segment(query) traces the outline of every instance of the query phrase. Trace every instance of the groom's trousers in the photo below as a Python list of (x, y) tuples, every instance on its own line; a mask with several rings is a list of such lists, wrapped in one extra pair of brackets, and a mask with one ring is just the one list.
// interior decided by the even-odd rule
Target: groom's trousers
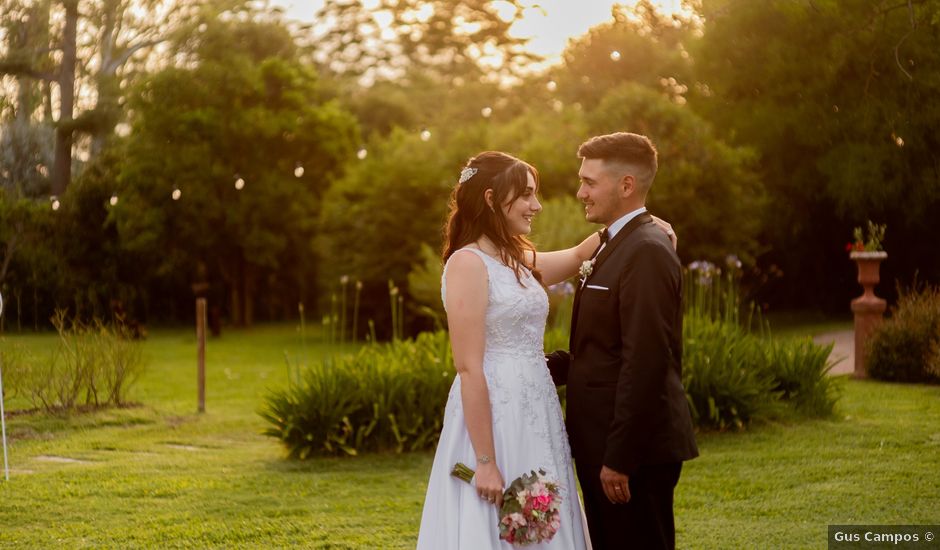
[(666, 549), (671, 550), (675, 548), (675, 530), (673, 510), (673, 494), (681, 472), (682, 462), (670, 464), (640, 466), (628, 481), (632, 500), (626, 504), (612, 504), (605, 495), (599, 479), (601, 466), (577, 465), (577, 473), (582, 490), (591, 542), (594, 550), (612, 550), (627, 549), (650, 550)]

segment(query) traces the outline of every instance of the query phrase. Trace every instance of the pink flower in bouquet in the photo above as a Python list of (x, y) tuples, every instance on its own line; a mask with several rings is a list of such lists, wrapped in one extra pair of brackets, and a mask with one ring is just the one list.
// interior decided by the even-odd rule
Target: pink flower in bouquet
[(541, 511), (548, 511), (550, 505), (552, 501), (552, 497), (548, 494), (542, 494), (534, 498), (534, 508)]

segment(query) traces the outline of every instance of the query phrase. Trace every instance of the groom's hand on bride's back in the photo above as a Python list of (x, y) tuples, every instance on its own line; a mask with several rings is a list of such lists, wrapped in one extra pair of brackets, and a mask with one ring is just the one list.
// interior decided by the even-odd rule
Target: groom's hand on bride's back
[(547, 366), (554, 382), (555, 386), (561, 386), (566, 385), (567, 381), (568, 373), (570, 362), (570, 355), (568, 351), (558, 350), (546, 356)]

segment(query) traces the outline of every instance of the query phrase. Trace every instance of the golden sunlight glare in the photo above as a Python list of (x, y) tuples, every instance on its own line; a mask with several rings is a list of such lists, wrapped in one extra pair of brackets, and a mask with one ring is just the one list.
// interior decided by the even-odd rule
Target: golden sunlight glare
[[(545, 57), (546, 63), (551, 64), (558, 62), (569, 40), (583, 35), (592, 27), (612, 19), (611, 10), (615, 4), (633, 7), (638, 0), (585, 0), (576, 2), (572, 0), (530, 0), (523, 3), (520, 17), (512, 26), (511, 34), (516, 38), (529, 38), (528, 50)], [(283, 7), (287, 17), (316, 24), (314, 18), (317, 11), (322, 8), (324, 0), (271, 0), (271, 5)], [(653, 5), (666, 15), (690, 13), (682, 7), (682, 0), (652, 0)], [(508, 22), (517, 16), (517, 9), (512, 3), (498, 0), (491, 3), (501, 19)], [(392, 19), (392, 14), (385, 9), (375, 18), (379, 27), (385, 32)], [(365, 0), (361, 3), (368, 9), (379, 6), (378, 0)], [(431, 16), (426, 5), (424, 11), (417, 16), (420, 20)]]

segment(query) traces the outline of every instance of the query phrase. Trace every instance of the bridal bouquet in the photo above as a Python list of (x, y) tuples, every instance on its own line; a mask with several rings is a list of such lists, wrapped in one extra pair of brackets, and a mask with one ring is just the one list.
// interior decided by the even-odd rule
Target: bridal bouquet
[[(518, 546), (524, 546), (550, 541), (560, 527), (560, 513), (559, 508), (561, 499), (558, 482), (548, 478), (545, 470), (539, 469), (514, 480), (504, 492), (498, 527), (501, 539)], [(475, 472), (462, 463), (457, 463), (450, 475), (469, 483)]]

